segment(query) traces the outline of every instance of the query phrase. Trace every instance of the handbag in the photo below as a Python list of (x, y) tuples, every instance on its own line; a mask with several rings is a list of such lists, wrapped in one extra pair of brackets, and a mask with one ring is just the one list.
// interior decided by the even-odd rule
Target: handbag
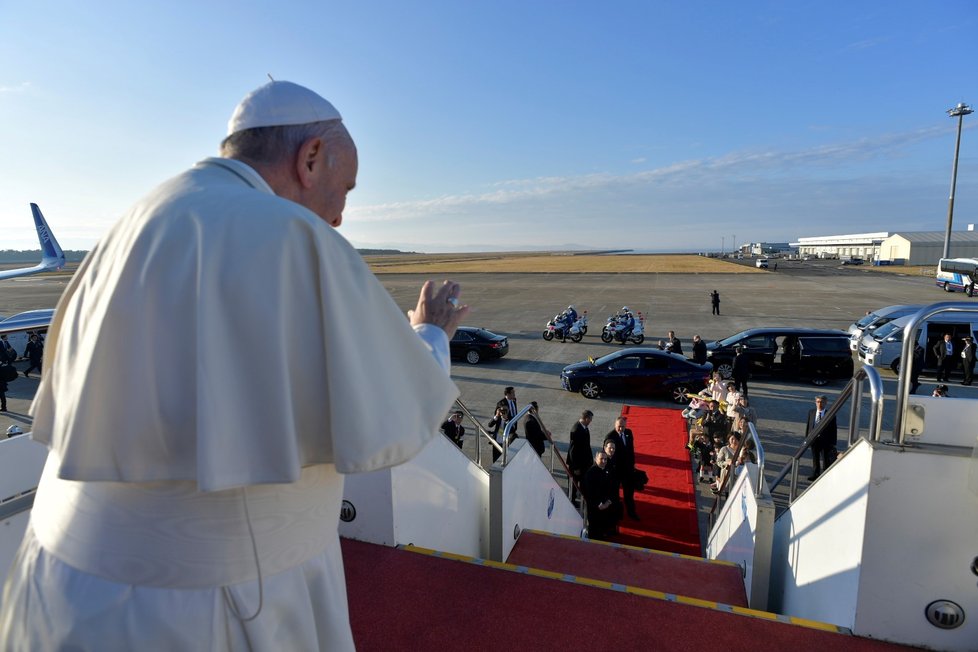
[(12, 365), (8, 363), (0, 365), (0, 381), (5, 382), (9, 382), (15, 380), (18, 376), (18, 370)]

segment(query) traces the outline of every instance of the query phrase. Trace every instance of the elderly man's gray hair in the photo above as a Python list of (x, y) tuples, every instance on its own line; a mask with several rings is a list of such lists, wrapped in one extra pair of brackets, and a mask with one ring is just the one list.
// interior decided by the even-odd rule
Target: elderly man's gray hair
[[(328, 144), (352, 140), (340, 120), (329, 120), (320, 122), (296, 125), (261, 127), (249, 129), (234, 133), (223, 140), (220, 146), (220, 156), (261, 165), (273, 165), (294, 157), (303, 143), (311, 138), (320, 137)], [(331, 154), (327, 162), (332, 168), (333, 158)]]

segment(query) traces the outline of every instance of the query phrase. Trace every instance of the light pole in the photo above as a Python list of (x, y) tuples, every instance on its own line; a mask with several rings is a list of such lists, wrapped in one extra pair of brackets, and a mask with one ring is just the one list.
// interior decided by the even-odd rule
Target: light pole
[(953, 214), (957, 169), (963, 118), (966, 115), (973, 113), (972, 109), (963, 103), (960, 103), (955, 107), (946, 111), (950, 117), (958, 117), (958, 123), (956, 144), (953, 162), (948, 214), (945, 238), (942, 258), (949, 258), (949, 254)]

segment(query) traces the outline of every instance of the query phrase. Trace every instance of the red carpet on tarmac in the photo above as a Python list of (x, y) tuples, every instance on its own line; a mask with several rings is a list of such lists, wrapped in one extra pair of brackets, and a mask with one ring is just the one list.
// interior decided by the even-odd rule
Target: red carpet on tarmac
[(627, 427), (631, 429), (635, 438), (636, 468), (647, 472), (650, 481), (644, 490), (635, 494), (636, 511), (641, 520), (637, 522), (626, 517), (620, 524), (619, 533), (612, 540), (619, 543), (694, 556), (702, 556), (696, 507), (692, 468), (688, 451), (685, 447), (687, 436), (680, 409), (653, 408), (624, 405), (621, 414), (628, 418)]

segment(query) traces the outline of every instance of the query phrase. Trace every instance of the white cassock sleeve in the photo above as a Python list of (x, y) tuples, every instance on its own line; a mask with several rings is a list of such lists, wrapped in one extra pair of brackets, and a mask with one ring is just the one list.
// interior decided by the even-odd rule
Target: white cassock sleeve
[(429, 333), (425, 344), (355, 250), (338, 233), (301, 206), (248, 186), (226, 182), (234, 177), (217, 168), (202, 167), (174, 178), (134, 207), (93, 250), (60, 301), (50, 333), (43, 379), (32, 407), (34, 438), (59, 451), (62, 479), (128, 481), (195, 480), (201, 490), (210, 491), (260, 483), (294, 482), (305, 465), (333, 462), (341, 473), (372, 471), (410, 460), (435, 433), (459, 391), (433, 353), (448, 354), (445, 333)]

